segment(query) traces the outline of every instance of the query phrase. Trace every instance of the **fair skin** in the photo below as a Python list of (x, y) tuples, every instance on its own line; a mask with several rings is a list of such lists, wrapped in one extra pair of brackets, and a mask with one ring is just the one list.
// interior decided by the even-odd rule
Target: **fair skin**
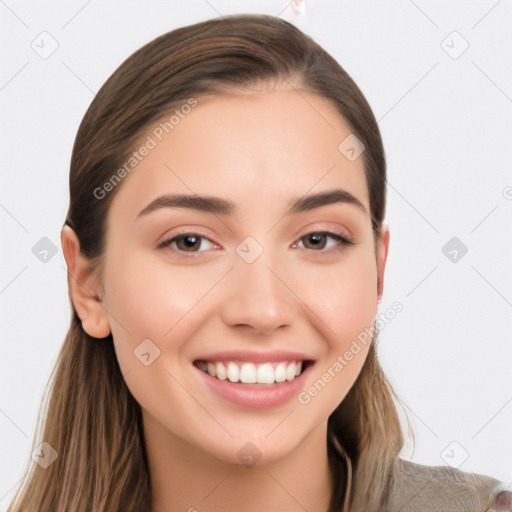
[[(102, 283), (94, 279), (72, 229), (62, 231), (62, 245), (70, 276), (69, 282), (73, 303), (85, 331), (99, 339), (112, 334), (119, 364), (128, 388), (142, 408), (145, 440), (151, 475), (153, 512), (189, 511), (293, 511), (326, 512), (331, 492), (326, 443), (328, 417), (348, 392), (359, 373), (368, 351), (369, 343), (306, 405), (296, 398), (276, 407), (252, 408), (237, 405), (212, 391), (192, 363), (202, 355), (221, 349), (268, 353), (274, 350), (295, 350), (315, 360), (302, 389), (307, 390), (348, 348), (361, 332), (373, 325), (382, 289), (389, 242), (389, 228), (383, 227), (375, 254), (363, 157), (350, 162), (337, 147), (352, 131), (327, 100), (309, 93), (282, 89), (252, 94), (230, 94), (197, 98), (199, 104), (145, 157), (134, 172), (124, 179), (109, 208)], [(190, 194), (214, 196), (233, 202), (237, 209), (230, 215), (185, 208), (164, 207), (140, 216), (141, 209), (163, 194)], [(290, 200), (341, 188), (359, 200), (364, 209), (345, 202), (335, 202), (285, 216)], [(264, 251), (250, 264), (235, 251), (246, 236), (252, 236)], [(161, 354), (147, 367), (133, 353), (145, 338), (159, 348)], [(255, 466), (245, 466), (237, 454), (250, 441), (262, 455)], [(185, 232), (202, 236), (192, 250), (181, 241), (159, 248), (158, 244)], [(344, 245), (332, 237), (312, 239), (305, 235), (327, 231), (352, 239), (354, 245)]]

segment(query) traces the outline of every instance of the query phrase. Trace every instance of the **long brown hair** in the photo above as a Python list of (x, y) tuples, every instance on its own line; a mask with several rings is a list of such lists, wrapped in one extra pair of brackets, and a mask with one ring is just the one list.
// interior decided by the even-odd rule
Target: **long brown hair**
[[(168, 32), (145, 45), (124, 61), (100, 89), (81, 122), (73, 148), (70, 170), (70, 206), (65, 223), (76, 232), (82, 253), (99, 267), (104, 249), (107, 212), (112, 199), (122, 183), (114, 183), (105, 194), (105, 184), (127, 160), (146, 130), (192, 98), (278, 83), (299, 91), (309, 91), (330, 100), (366, 148), (363, 154), (375, 245), (380, 235), (386, 204), (386, 171), (384, 151), (376, 120), (361, 91), (337, 62), (313, 40), (290, 23), (272, 16), (242, 14), (209, 20)], [(101, 340), (90, 337), (83, 329), (79, 318), (73, 309), (70, 328), (58, 357), (41, 405), (33, 448), (44, 442), (57, 452), (57, 459), (46, 468), (30, 461), (8, 512), (131, 511), (151, 511), (151, 488), (142, 430), (141, 409), (126, 386), (116, 358), (111, 335)], [(329, 511), (385, 511), (398, 467), (398, 456), (404, 442), (395, 403), (396, 397), (378, 361), (375, 334), (361, 372), (347, 395), (328, 419), (328, 450), (334, 490)]]

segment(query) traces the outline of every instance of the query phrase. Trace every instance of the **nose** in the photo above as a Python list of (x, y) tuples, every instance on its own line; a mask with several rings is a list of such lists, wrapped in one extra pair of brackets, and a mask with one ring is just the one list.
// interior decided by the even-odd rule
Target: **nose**
[(265, 253), (252, 263), (247, 263), (241, 259), (236, 262), (235, 267), (230, 274), (229, 293), (222, 305), (221, 314), (223, 322), (227, 325), (233, 327), (245, 326), (258, 333), (269, 334), (277, 329), (292, 325), (298, 315), (297, 300), (286, 281), (285, 276), (281, 276), (279, 270), (274, 270), (275, 265), (265, 258)]

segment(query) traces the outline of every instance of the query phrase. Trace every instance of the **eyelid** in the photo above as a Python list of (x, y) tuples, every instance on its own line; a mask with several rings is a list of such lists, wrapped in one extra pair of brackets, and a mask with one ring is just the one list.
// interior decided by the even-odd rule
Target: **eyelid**
[(166, 237), (162, 241), (158, 243), (156, 248), (161, 250), (166, 249), (170, 250), (173, 254), (179, 258), (190, 261), (193, 258), (198, 258), (204, 256), (203, 253), (208, 253), (209, 250), (197, 251), (181, 251), (181, 250), (172, 248), (171, 246), (177, 239), (186, 235), (195, 236), (199, 238), (207, 240), (216, 247), (210, 250), (217, 250), (221, 246), (209, 237), (198, 231), (188, 230), (184, 230)]
[(303, 228), (299, 231), (297, 237), (299, 238), (311, 233), (332, 233), (341, 236), (348, 239), (352, 237), (351, 233), (348, 229), (337, 222), (321, 221), (317, 221), (311, 223)]
[(171, 240), (184, 235), (195, 235), (205, 238), (218, 245), (212, 238), (213, 235), (207, 234), (199, 227), (184, 227), (186, 228), (176, 227), (177, 231), (171, 230), (161, 237), (161, 241), (157, 243), (157, 247), (165, 244)]
[(305, 249), (313, 253), (327, 253), (347, 247), (355, 245), (354, 241), (351, 237), (331, 231), (323, 230), (314, 230), (306, 233), (297, 239), (298, 240), (291, 245), (295, 246), (305, 238), (310, 235), (313, 234), (325, 235), (337, 241), (338, 242), (335, 247), (329, 249), (311, 250)]

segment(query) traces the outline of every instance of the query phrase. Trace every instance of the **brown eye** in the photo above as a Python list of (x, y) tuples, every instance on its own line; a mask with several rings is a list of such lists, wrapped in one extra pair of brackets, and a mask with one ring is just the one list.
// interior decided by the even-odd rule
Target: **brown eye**
[(188, 253), (199, 253), (212, 248), (215, 244), (207, 238), (196, 233), (183, 233), (162, 242), (158, 245), (158, 248), (162, 248), (167, 247), (177, 252)]
[[(324, 232), (314, 232), (308, 234), (300, 239), (306, 249), (321, 250), (338, 246), (344, 245), (348, 246), (353, 245), (352, 241), (340, 235), (334, 233)], [(329, 243), (329, 239), (334, 240), (334, 242)]]
[(303, 238), (305, 248), (321, 249), (325, 248), (326, 244), (327, 234), (322, 234), (313, 233), (309, 234)]
[(174, 238), (175, 242), (176, 240), (176, 245), (179, 250), (190, 251), (194, 252), (200, 247), (201, 243), (201, 237), (193, 235), (184, 235)]

